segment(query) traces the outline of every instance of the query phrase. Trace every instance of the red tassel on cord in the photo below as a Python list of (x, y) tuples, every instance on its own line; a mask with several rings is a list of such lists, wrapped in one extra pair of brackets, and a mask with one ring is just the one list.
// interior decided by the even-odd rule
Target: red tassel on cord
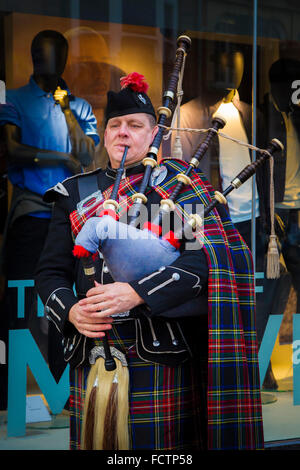
[(155, 235), (160, 236), (162, 230), (160, 226), (152, 223), (150, 222), (145, 222), (143, 228), (148, 230), (155, 234)]
[(102, 210), (101, 210), (99, 214), (96, 215), (99, 217), (101, 217), (107, 215), (111, 216), (111, 217), (117, 221), (119, 217), (118, 218), (118, 214), (113, 210), (109, 209), (104, 209)]
[(79, 245), (75, 245), (73, 251), (73, 255), (78, 258), (84, 257), (88, 257), (91, 256), (91, 253), (83, 247)]
[(167, 241), (177, 249), (181, 248), (180, 247), (180, 243), (179, 239), (176, 238), (174, 233), (173, 231), (169, 231), (169, 232), (165, 234), (162, 238)]

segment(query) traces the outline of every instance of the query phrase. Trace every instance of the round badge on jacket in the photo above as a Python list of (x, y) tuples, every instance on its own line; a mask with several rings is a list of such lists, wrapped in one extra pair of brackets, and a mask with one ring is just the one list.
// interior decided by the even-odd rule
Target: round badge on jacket
[(163, 165), (160, 166), (155, 168), (154, 169), (151, 174), (150, 182), (150, 186), (153, 187), (158, 185), (163, 182), (167, 175), (167, 168)]

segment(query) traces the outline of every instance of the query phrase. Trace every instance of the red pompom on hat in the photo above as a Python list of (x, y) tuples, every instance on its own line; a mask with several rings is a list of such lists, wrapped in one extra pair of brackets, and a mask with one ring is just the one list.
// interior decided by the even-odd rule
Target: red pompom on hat
[(132, 72), (125, 77), (120, 78), (121, 88), (123, 89), (127, 87), (130, 87), (133, 91), (141, 93), (147, 93), (149, 86), (147, 82), (146, 83), (145, 78), (143, 75), (136, 72)]

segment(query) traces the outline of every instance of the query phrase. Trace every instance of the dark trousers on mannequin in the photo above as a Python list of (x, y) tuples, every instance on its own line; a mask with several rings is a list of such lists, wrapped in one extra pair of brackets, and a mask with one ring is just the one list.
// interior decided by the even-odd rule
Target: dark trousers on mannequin
[[(50, 220), (26, 215), (17, 218), (8, 230), (5, 247), (5, 290), (2, 304), (0, 325), (1, 335), (6, 341), (8, 352), (8, 331), (15, 329), (29, 329), (45, 361), (49, 363), (49, 368), (56, 381), (58, 381), (66, 365), (63, 358), (63, 350), (60, 337), (58, 338), (54, 327), (49, 326), (45, 316), (38, 316), (38, 299), (37, 292), (34, 286), (29, 286), (24, 289), (24, 308), (18, 313), (18, 289), (8, 285), (8, 281), (23, 281), (27, 284), (33, 284), (35, 271), (47, 235)], [(1, 369), (1, 409), (6, 409), (7, 403), (7, 367)]]
[(281, 243), (281, 250), (286, 267), (291, 276), (292, 283), (297, 296), (296, 313), (300, 313), (300, 224), (299, 220), (300, 214), (300, 209), (276, 209), (276, 212), (282, 220), (284, 224), (284, 235), (280, 241)]

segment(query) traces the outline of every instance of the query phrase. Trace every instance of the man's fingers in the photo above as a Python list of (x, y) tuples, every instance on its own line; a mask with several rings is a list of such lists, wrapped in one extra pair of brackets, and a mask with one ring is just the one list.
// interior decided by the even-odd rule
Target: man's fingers
[(108, 316), (104, 317), (99, 317), (101, 316), (94, 315), (93, 317), (91, 316), (87, 318), (86, 317), (82, 318), (78, 318), (77, 323), (81, 325), (85, 325), (83, 324), (89, 325), (93, 325), (97, 324), (98, 325), (112, 323), (113, 319)]
[(93, 332), (105, 331), (109, 329), (111, 329), (112, 326), (111, 323), (103, 324), (105, 323), (92, 323), (94, 324), (87, 323), (83, 323), (81, 324), (80, 325), (80, 329), (83, 330)]
[(106, 311), (112, 307), (111, 303), (107, 301), (108, 302), (102, 302), (90, 304), (88, 304), (82, 307), (86, 313), (93, 313), (97, 312), (103, 315), (103, 316), (107, 316), (107, 315)]
[(105, 336), (105, 331), (109, 330), (113, 327), (112, 326), (111, 324), (107, 325), (102, 325), (101, 331), (94, 328), (92, 329), (88, 328), (84, 329), (80, 329), (80, 332), (86, 336), (88, 337), (95, 338), (101, 338)]
[(106, 300), (105, 299), (104, 293), (98, 293), (96, 294), (90, 295), (89, 297), (82, 299), (79, 301), (79, 305), (82, 306), (88, 305)]
[[(97, 284), (97, 286), (92, 288), (87, 291), (86, 296), (87, 297), (92, 297), (92, 296), (104, 293), (107, 288), (108, 285)], [(83, 300), (85, 300), (84, 298)]]

